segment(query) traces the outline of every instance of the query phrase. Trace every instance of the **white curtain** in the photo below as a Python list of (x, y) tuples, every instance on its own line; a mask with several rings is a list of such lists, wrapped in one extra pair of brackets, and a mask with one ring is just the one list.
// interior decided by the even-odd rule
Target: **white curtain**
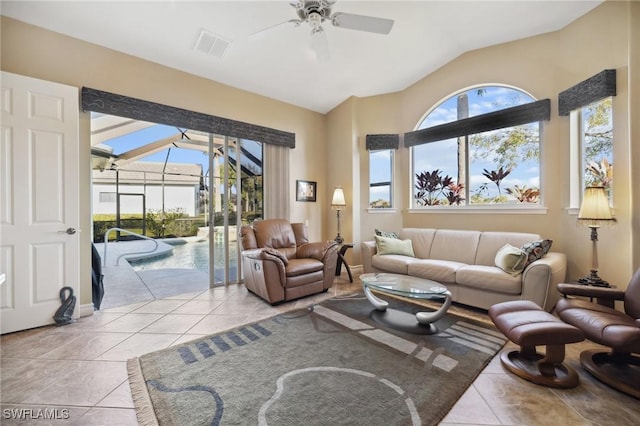
[(278, 146), (270, 144), (264, 144), (264, 219), (270, 219), (281, 218), (289, 220), (290, 211), (290, 194), (289, 165), (289, 154), (290, 148)]

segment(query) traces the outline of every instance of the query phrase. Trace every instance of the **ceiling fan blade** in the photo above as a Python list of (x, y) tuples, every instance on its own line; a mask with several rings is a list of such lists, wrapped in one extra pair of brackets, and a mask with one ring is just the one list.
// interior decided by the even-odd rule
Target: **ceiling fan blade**
[(285, 21), (271, 26), (258, 31), (249, 35), (248, 38), (251, 38), (260, 37), (266, 33), (266, 32), (287, 26), (287, 24), (293, 24), (293, 26), (298, 27), (302, 22), (301, 20), (297, 19), (290, 19), (292, 20)]
[(312, 31), (311, 36), (311, 46), (315, 52), (318, 62), (327, 62), (330, 58), (328, 43), (328, 40), (326, 34), (320, 26)]
[(331, 18), (332, 24), (337, 27), (362, 31), (384, 34), (389, 34), (393, 26), (394, 22), (393, 20), (368, 16), (345, 13), (334, 13)]

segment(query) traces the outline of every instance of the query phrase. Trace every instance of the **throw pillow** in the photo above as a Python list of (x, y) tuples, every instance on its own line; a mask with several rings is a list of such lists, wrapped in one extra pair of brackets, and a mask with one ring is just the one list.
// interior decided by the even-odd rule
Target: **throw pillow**
[(377, 254), (383, 255), (394, 254), (403, 255), (412, 257), (416, 257), (415, 256), (412, 245), (412, 241), (409, 239), (405, 240), (401, 240), (396, 238), (389, 238), (376, 235), (375, 237), (376, 243)]
[(528, 258), (525, 252), (519, 248), (507, 244), (500, 249), (499, 249), (495, 257), (495, 265), (499, 268), (513, 276), (519, 275), (523, 271)]
[(541, 258), (548, 253), (550, 249), (552, 244), (552, 240), (548, 239), (536, 241), (529, 243), (525, 244), (520, 248), (527, 256), (527, 261), (525, 265), (525, 268), (531, 263)]
[(399, 239), (399, 235), (397, 233), (390, 231), (386, 231), (375, 228), (375, 235), (384, 237), (388, 238), (392, 238)]

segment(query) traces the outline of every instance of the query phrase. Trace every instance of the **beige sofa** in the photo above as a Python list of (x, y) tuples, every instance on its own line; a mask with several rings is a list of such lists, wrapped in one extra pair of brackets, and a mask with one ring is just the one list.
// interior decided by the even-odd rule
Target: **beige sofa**
[(564, 282), (566, 274), (566, 256), (562, 253), (550, 251), (540, 259), (533, 261), (518, 275), (510, 274), (495, 266), (496, 253), (506, 244), (518, 247), (542, 239), (538, 234), (503, 232), (487, 232), (460, 230), (405, 228), (397, 234), (402, 241), (410, 238), (415, 257), (399, 254), (377, 254), (376, 241), (366, 241), (361, 243), (364, 272), (384, 272), (402, 274), (434, 280), (446, 286), (450, 291), (455, 302), (488, 310), (495, 303), (513, 300), (532, 300), (547, 311), (551, 311), (559, 297), (556, 287), (557, 283)]

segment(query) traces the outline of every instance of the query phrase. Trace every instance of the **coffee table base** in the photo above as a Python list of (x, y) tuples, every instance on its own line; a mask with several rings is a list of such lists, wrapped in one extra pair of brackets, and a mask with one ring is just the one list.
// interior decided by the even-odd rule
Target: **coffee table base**
[[(419, 323), (425, 325), (430, 325), (444, 316), (452, 303), (452, 297), (451, 292), (447, 291), (441, 294), (445, 299), (443, 305), (437, 310), (433, 312), (418, 312), (415, 316)], [(372, 293), (370, 288), (366, 284), (363, 286), (364, 294), (377, 311), (387, 311), (388, 302), (377, 297)]]
[(382, 311), (375, 309), (372, 310), (370, 314), (370, 318), (382, 325), (393, 329), (411, 334), (420, 335), (430, 335), (437, 334), (439, 331), (438, 327), (434, 324), (422, 324), (416, 321), (415, 315), (395, 309), (389, 308), (386, 310)]

